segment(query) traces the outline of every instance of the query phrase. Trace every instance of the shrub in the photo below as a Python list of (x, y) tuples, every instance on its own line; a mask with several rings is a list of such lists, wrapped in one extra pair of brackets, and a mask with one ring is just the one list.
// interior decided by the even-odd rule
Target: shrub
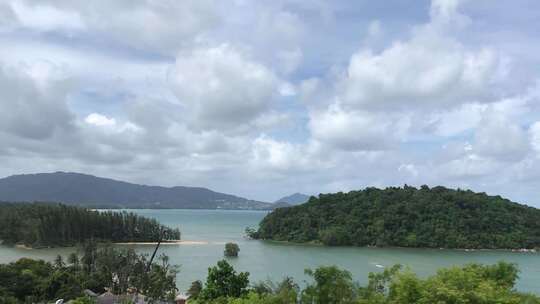
[(238, 257), (238, 254), (240, 250), (239, 246), (235, 243), (226, 243), (225, 247), (224, 254), (226, 257)]

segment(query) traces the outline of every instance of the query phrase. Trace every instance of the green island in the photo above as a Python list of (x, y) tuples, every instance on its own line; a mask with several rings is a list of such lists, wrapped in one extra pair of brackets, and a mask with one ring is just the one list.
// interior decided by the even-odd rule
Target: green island
[(49, 203), (1, 203), (0, 208), (0, 239), (4, 244), (13, 245), (21, 245), (33, 248), (68, 246), (73, 246), (91, 239), (104, 242), (155, 242), (159, 239), (166, 240), (180, 240), (180, 230), (169, 228), (158, 223), (155, 219), (151, 219), (127, 212), (99, 212), (80, 207)]
[(268, 214), (261, 222), (258, 229), (245, 229), (248, 235), (256, 239), (306, 243), (316, 243), (335, 246), (382, 246), (434, 248), (489, 249), (532, 249), (540, 247), (540, 210), (512, 202), (499, 196), (491, 196), (466, 190), (454, 190), (439, 186), (431, 188), (424, 186), (417, 188), (405, 185), (404, 187), (390, 187), (385, 189), (371, 188), (346, 193), (322, 194), (317, 197), (311, 197), (307, 203), (297, 206), (277, 209)]

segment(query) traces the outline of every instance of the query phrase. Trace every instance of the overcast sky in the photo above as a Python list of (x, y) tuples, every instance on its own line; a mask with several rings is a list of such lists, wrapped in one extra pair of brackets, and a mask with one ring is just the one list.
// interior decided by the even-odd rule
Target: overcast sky
[(75, 171), (145, 184), (201, 186), (268, 202), (294, 192), (313, 194), (402, 184), (459, 187), (501, 195), (516, 201), (540, 207), (540, 24), (540, 3), (536, 0), (331, 1), (274, 0), (270, 1), (84, 0), (0, 0), (0, 175), (61, 171)]

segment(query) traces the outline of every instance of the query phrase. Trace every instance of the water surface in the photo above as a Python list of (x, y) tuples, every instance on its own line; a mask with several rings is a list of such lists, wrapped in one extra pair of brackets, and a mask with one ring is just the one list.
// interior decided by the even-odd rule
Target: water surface
[[(129, 210), (142, 215), (155, 218), (165, 225), (181, 228), (182, 240), (203, 241), (207, 244), (187, 245), (167, 245), (159, 249), (170, 257), (171, 263), (181, 265), (181, 271), (178, 276), (178, 287), (184, 292), (192, 281), (199, 279), (204, 281), (207, 273), (207, 268), (223, 258), (224, 243), (231, 241), (238, 243), (241, 249), (239, 258), (228, 259), (238, 271), (250, 271), (250, 282), (269, 279), (279, 280), (285, 276), (292, 276), (300, 283), (307, 279), (304, 274), (304, 269), (325, 265), (337, 265), (351, 271), (355, 279), (361, 283), (365, 283), (369, 272), (382, 271), (381, 266), (390, 266), (398, 263), (409, 267), (421, 276), (433, 274), (438, 268), (475, 262), (491, 264), (501, 260), (517, 263), (521, 271), (517, 286), (518, 290), (540, 293), (540, 253), (516, 253), (504, 251), (472, 251), (425, 249), (330, 247), (288, 244), (244, 239), (244, 228), (250, 226), (255, 228), (266, 213), (261, 211), (191, 210)], [(32, 250), (0, 246), (0, 263), (13, 261), (21, 257), (41, 258), (51, 260), (58, 254), (66, 255), (76, 249), (70, 248)], [(129, 245), (141, 252), (151, 253), (153, 246), (147, 245)]]

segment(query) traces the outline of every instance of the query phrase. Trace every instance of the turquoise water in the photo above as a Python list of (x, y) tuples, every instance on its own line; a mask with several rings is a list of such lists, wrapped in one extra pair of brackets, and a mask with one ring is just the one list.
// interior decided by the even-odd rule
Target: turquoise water
[[(298, 283), (305, 282), (304, 269), (325, 265), (337, 265), (351, 271), (355, 279), (361, 283), (365, 283), (369, 272), (381, 271), (383, 267), (398, 263), (409, 267), (421, 276), (433, 274), (438, 268), (475, 262), (484, 263), (494, 263), (501, 260), (517, 263), (521, 270), (520, 279), (517, 285), (518, 290), (534, 292), (540, 295), (540, 253), (517, 253), (502, 251), (471, 251), (423, 249), (331, 247), (286, 244), (251, 240), (243, 238), (245, 226), (255, 227), (266, 213), (259, 211), (191, 210), (129, 210), (142, 215), (155, 218), (165, 225), (181, 228), (182, 240), (206, 242), (204, 244), (188, 245), (166, 245), (161, 247), (159, 251), (169, 255), (171, 263), (181, 265), (181, 271), (178, 276), (178, 286), (183, 292), (192, 281), (199, 279), (204, 281), (208, 267), (214, 265), (223, 255), (224, 244), (230, 241), (238, 243), (241, 249), (239, 258), (229, 259), (230, 263), (239, 271), (250, 271), (250, 281), (271, 279), (279, 280), (288, 275), (294, 277)], [(31, 250), (5, 247), (0, 246), (0, 262), (4, 263), (23, 257), (41, 258), (51, 260), (58, 254), (67, 255), (73, 248)], [(154, 247), (150, 245), (129, 245), (141, 252), (151, 253)]]

